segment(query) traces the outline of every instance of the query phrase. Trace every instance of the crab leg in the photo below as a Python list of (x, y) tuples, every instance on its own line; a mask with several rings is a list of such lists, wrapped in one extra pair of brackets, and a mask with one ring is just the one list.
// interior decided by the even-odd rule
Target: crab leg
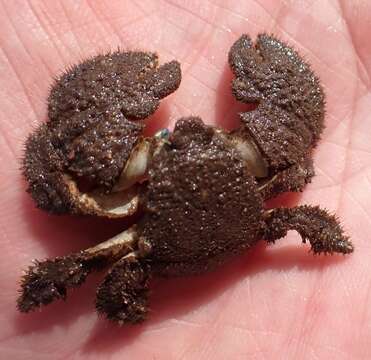
[(144, 260), (139, 260), (137, 254), (130, 253), (115, 263), (106, 276), (97, 291), (96, 304), (96, 308), (99, 313), (104, 314), (108, 319), (120, 324), (129, 323), (137, 323), (144, 320), (148, 311), (147, 302), (148, 302), (149, 278), (150, 271), (149, 266)]
[(316, 206), (309, 206), (305, 205), (292, 208), (280, 208), (269, 210), (265, 213), (265, 222), (266, 226), (265, 230), (264, 237), (268, 242), (272, 242), (285, 236), (289, 230), (296, 230), (301, 236), (304, 243), (308, 240), (311, 245), (311, 249), (315, 254), (322, 253), (332, 253), (336, 252), (346, 254), (353, 252), (353, 246), (346, 235), (345, 235), (341, 226), (335, 216), (331, 215), (326, 211)]
[(137, 243), (136, 229), (135, 226), (94, 247), (72, 254), (61, 257), (57, 257), (51, 260), (35, 261), (33, 266), (29, 267), (22, 279), (21, 284), (21, 294), (17, 301), (18, 309), (22, 312), (28, 312), (42, 305), (46, 305), (57, 299), (65, 299), (67, 294), (67, 289), (81, 285), (92, 271), (97, 271), (131, 252)]

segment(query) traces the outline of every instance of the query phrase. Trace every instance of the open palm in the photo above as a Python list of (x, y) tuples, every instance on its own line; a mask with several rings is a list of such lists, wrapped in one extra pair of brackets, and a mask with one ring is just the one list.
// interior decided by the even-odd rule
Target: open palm
[[(365, 359), (371, 358), (371, 253), (370, 238), (371, 222), (368, 207), (371, 202), (371, 146), (369, 131), (371, 124), (371, 44), (368, 38), (371, 19), (371, 4), (367, 1), (292, 1), (278, 2), (273, 0), (229, 1), (109, 1), (32, 1), (22, 2), (1, 0), (0, 6), (0, 112), (0, 192), (1, 196), (0, 237), (1, 244), (0, 279), (0, 357), (15, 359), (67, 359), (71, 358), (156, 359)], [(54, 76), (67, 66), (89, 56), (114, 48), (151, 50), (159, 52), (161, 62), (176, 59), (182, 64), (183, 80), (178, 91), (166, 99), (150, 121), (151, 130), (172, 125), (177, 118), (192, 114), (201, 116), (205, 122), (230, 128), (237, 123), (237, 113), (245, 108), (233, 99), (230, 89), (231, 73), (227, 64), (227, 53), (232, 43), (244, 32), (254, 37), (261, 32), (273, 33), (299, 50), (311, 64), (323, 83), (327, 97), (326, 129), (314, 156), (316, 176), (303, 194), (282, 196), (271, 204), (291, 205), (299, 203), (318, 204), (337, 213), (355, 245), (355, 253), (348, 257), (312, 257), (295, 232), (273, 247), (260, 246), (213, 273), (197, 277), (154, 281), (150, 300), (151, 310), (149, 320), (138, 326), (119, 328), (98, 317), (94, 311), (94, 292), (99, 275), (93, 277), (80, 289), (72, 292), (66, 303), (58, 302), (28, 316), (17, 314), (15, 307), (19, 279), (22, 270), (35, 258), (52, 257), (81, 249), (103, 240), (124, 228), (122, 221), (82, 218), (54, 217), (34, 208), (19, 170), (24, 140), (29, 132), (46, 118), (45, 100)]]

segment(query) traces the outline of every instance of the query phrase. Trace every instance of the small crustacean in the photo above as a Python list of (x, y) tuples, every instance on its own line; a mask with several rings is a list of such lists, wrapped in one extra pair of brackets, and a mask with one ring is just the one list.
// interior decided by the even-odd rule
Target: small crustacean
[(52, 89), (49, 99), (49, 121), (28, 138), (24, 164), (30, 192), (40, 208), (56, 213), (78, 213), (112, 217), (122, 217), (138, 212), (138, 223), (113, 238), (78, 253), (37, 262), (23, 276), (18, 304), (19, 311), (27, 312), (56, 299), (65, 299), (68, 289), (80, 285), (92, 271), (111, 266), (97, 291), (96, 308), (109, 319), (119, 323), (136, 323), (146, 318), (148, 284), (151, 274), (167, 276), (203, 273), (256, 244), (261, 239), (272, 242), (285, 236), (288, 230), (296, 230), (305, 242), (309, 240), (313, 253), (352, 253), (353, 246), (335, 217), (315, 206), (264, 209), (264, 201), (286, 191), (301, 191), (314, 175), (310, 152), (318, 141), (323, 128), (324, 112), (324, 95), (318, 80), (309, 67), (293, 49), (271, 36), (259, 35), (255, 45), (245, 34), (232, 47), (229, 54), (229, 63), (236, 77), (233, 82), (233, 94), (240, 101), (257, 104), (254, 110), (240, 114), (241, 127), (230, 132), (206, 125), (196, 116), (178, 120), (172, 133), (164, 129), (149, 139), (143, 136), (144, 125), (134, 121), (146, 117), (155, 110), (160, 99), (174, 91), (180, 85), (180, 65), (175, 61), (157, 68), (156, 55), (144, 53), (116, 53), (94, 58), (75, 67), (60, 78)]

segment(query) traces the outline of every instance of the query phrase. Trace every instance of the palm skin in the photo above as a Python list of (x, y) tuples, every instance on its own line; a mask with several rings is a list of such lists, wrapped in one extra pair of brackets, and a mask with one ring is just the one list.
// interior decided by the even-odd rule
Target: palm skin
[[(90, 2), (60, 1), (1, 2), (0, 18), (1, 69), (0, 176), (1, 209), (0, 224), (1, 250), (0, 301), (1, 310), (0, 357), (16, 359), (89, 359), (101, 358), (124, 359), (329, 359), (367, 359), (371, 357), (371, 285), (368, 206), (371, 202), (371, 146), (369, 140), (371, 93), (371, 46), (368, 40), (368, 25), (371, 19), (371, 6), (367, 1), (289, 2), (263, 1), (147, 1), (101, 1)], [(355, 253), (348, 257), (314, 257), (299, 242), (299, 236), (295, 232), (273, 246), (260, 245), (250, 252), (212, 273), (197, 277), (154, 281), (150, 303), (151, 311), (148, 321), (138, 326), (120, 328), (97, 317), (93, 306), (95, 287), (99, 276), (93, 277), (81, 289), (71, 292), (68, 301), (56, 303), (30, 315), (17, 314), (15, 307), (20, 273), (35, 258), (54, 257), (84, 248), (107, 238), (125, 227), (121, 221), (109, 222), (101, 219), (57, 217), (38, 211), (25, 191), (26, 186), (19, 170), (24, 140), (29, 132), (46, 118), (45, 100), (53, 77), (67, 66), (98, 52), (116, 48), (153, 50), (159, 52), (161, 63), (176, 58), (182, 65), (183, 79), (179, 90), (164, 101), (156, 114), (149, 120), (151, 131), (173, 124), (177, 118), (192, 114), (200, 115), (205, 122), (231, 128), (237, 124), (237, 112), (247, 108), (233, 100), (230, 89), (231, 73), (227, 64), (227, 53), (232, 43), (244, 32), (254, 37), (262, 31), (273, 33), (298, 49), (312, 65), (323, 84), (327, 97), (326, 129), (314, 155), (316, 176), (302, 195), (282, 195), (269, 205), (317, 204), (337, 213), (355, 246)]]

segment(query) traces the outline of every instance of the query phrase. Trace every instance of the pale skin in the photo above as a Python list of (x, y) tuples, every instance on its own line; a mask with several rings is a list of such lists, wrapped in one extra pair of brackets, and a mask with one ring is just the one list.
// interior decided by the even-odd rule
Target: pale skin
[[(369, 40), (369, 25), (371, 21), (371, 3), (367, 1), (183, 1), (42, 1), (14, 2), (2, 0), (0, 10), (0, 134), (0, 192), (1, 196), (0, 225), (1, 256), (0, 267), (0, 353), (2, 358), (21, 359), (306, 359), (367, 359), (371, 357), (371, 261), (369, 205), (371, 201), (371, 145), (370, 138), (371, 116), (371, 44)], [(67, 302), (58, 302), (29, 315), (18, 314), (15, 307), (20, 275), (32, 259), (59, 256), (91, 246), (115, 234), (126, 226), (122, 222), (88, 218), (53, 217), (37, 209), (25, 191), (26, 186), (19, 170), (24, 140), (29, 132), (46, 119), (46, 98), (53, 78), (67, 66), (99, 52), (118, 48), (158, 51), (161, 62), (176, 59), (182, 64), (183, 79), (179, 90), (164, 101), (155, 116), (149, 119), (149, 131), (153, 132), (162, 127), (171, 127), (177, 118), (193, 114), (201, 116), (206, 123), (231, 128), (237, 124), (237, 112), (247, 108), (233, 100), (230, 89), (231, 73), (227, 64), (227, 53), (233, 42), (244, 32), (254, 37), (260, 32), (272, 33), (296, 48), (312, 65), (323, 84), (327, 97), (326, 129), (314, 155), (316, 176), (303, 194), (283, 195), (270, 205), (317, 204), (337, 214), (356, 248), (351, 256), (312, 256), (294, 232), (274, 246), (265, 247), (264, 243), (213, 273), (197, 277), (153, 281), (149, 318), (143, 325), (118, 327), (97, 316), (94, 310), (94, 295), (99, 276), (93, 276), (78, 290), (71, 292)]]

